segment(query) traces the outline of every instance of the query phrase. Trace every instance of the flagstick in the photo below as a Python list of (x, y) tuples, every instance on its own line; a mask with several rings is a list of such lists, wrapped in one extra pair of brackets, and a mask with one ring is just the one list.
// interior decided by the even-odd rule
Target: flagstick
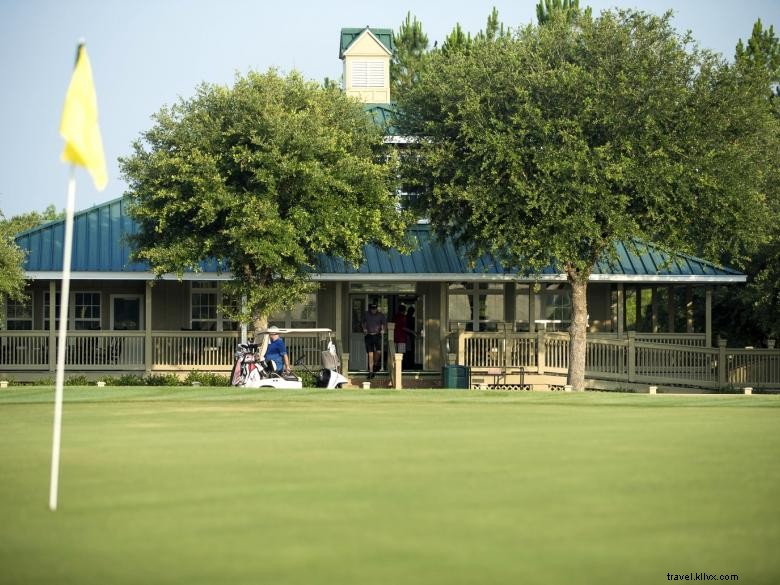
[[(55, 390), (55, 405), (50, 489), (49, 508), (53, 511), (57, 510), (58, 492), (59, 468), (64, 385), (64, 374), (67, 343), (67, 320), (69, 309), (69, 295), (71, 268), (73, 229), (73, 221), (75, 205), (75, 165), (71, 165), (68, 187), (64, 241), (62, 285), (60, 296), (61, 300)], [(50, 300), (55, 303), (55, 298)]]

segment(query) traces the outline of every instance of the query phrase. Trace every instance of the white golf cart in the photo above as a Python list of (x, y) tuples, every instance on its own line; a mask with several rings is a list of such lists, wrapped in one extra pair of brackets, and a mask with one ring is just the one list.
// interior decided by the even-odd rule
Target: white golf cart
[[(278, 328), (273, 332), (290, 336), (285, 342), (291, 352), (292, 339), (305, 338), (311, 347), (300, 347), (301, 353), (294, 362), (295, 367), (302, 367), (315, 376), (317, 388), (340, 388), (349, 382), (340, 372), (340, 362), (333, 339), (332, 329), (320, 328), (292, 328), (288, 329)], [(303, 387), (301, 379), (297, 376), (276, 371), (274, 361), (265, 360), (263, 353), (268, 344), (270, 331), (266, 330), (255, 332), (255, 340), (262, 339), (260, 343), (252, 342), (239, 344), (234, 355), (235, 360), (230, 379), (231, 386), (251, 388), (299, 389)], [(307, 353), (316, 354), (321, 367), (315, 374), (306, 364), (314, 362), (307, 359)]]

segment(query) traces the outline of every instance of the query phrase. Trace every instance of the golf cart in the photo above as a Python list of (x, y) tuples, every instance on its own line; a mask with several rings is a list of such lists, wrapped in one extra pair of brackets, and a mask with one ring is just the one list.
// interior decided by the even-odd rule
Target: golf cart
[[(232, 386), (251, 388), (301, 389), (303, 386), (299, 376), (277, 372), (273, 361), (264, 359), (260, 352), (267, 346), (269, 331), (266, 329), (255, 333), (257, 339), (265, 339), (260, 343), (251, 342), (239, 344), (234, 355), (235, 359), (230, 380)], [(304, 352), (314, 352), (318, 355), (321, 368), (315, 373), (306, 366), (306, 355), (299, 356), (294, 362), (294, 366), (301, 366), (315, 376), (317, 388), (340, 388), (349, 381), (340, 372), (340, 363), (333, 340), (333, 330), (322, 328), (291, 328), (289, 329), (274, 329), (276, 333), (308, 338), (315, 337), (317, 347), (304, 348)]]

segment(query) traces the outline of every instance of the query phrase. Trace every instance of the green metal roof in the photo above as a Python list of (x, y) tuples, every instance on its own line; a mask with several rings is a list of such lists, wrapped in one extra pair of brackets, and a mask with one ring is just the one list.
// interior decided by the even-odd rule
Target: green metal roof
[(393, 39), (393, 33), (392, 29), (380, 28), (371, 28), (368, 26), (361, 28), (341, 28), (340, 41), (339, 58), (343, 58), (344, 54), (355, 41), (359, 37), (367, 30), (371, 32), (388, 51), (393, 54), (395, 50)]
[(371, 117), (375, 125), (382, 129), (385, 135), (392, 136), (397, 135), (397, 129), (392, 125), (396, 107), (394, 103), (366, 103), (363, 108)]
[[(502, 264), (489, 256), (482, 256), (472, 268), (449, 240), (441, 242), (435, 238), (429, 225), (417, 224), (410, 227), (408, 232), (415, 249), (409, 255), (402, 255), (396, 250), (382, 250), (373, 246), (365, 246), (365, 261), (358, 267), (349, 266), (341, 259), (323, 255), (318, 260), (316, 278), (324, 280), (351, 280), (370, 279), (390, 281), (405, 280), (473, 280), (487, 278), (502, 280), (562, 280), (561, 272), (552, 266), (530, 276)], [(147, 273), (152, 277), (147, 263), (129, 263), (130, 250), (125, 235), (137, 233), (138, 225), (127, 213), (128, 199), (120, 198), (93, 207), (75, 214), (72, 270), (76, 279), (79, 272), (94, 278), (112, 274)], [(632, 246), (618, 241), (615, 245), (616, 261), (610, 262), (605, 258), (594, 266), (592, 281), (605, 280), (616, 282), (745, 282), (745, 275), (728, 267), (720, 267), (701, 259), (682, 254), (671, 254), (654, 245), (636, 242)], [(16, 237), (17, 244), (28, 252), (24, 268), (30, 277), (40, 276), (44, 273), (61, 272), (64, 234), (64, 220), (58, 220), (27, 230)], [(202, 272), (217, 273), (217, 262), (212, 261), (201, 264)]]

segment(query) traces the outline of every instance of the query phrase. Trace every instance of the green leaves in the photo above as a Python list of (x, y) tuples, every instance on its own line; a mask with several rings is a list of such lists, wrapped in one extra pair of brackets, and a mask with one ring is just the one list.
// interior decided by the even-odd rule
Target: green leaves
[(587, 12), (570, 19), (552, 18), (539, 27), (530, 26), (490, 43), (476, 43), (466, 52), (432, 54), (413, 89), (400, 98), (400, 133), (426, 137), (405, 155), (403, 181), (424, 191), (432, 222), (440, 233), (452, 236), (475, 256), (488, 251), (520, 267), (541, 268), (554, 259), (587, 275), (593, 262), (615, 239), (648, 238), (719, 260), (727, 252), (734, 258), (745, 257), (762, 233), (766, 208), (761, 177), (769, 161), (767, 146), (776, 127), (769, 117), (764, 97), (755, 83), (674, 31), (669, 14), (660, 17), (624, 10), (592, 19)]
[(155, 125), (134, 144), (134, 155), (121, 161), (121, 168), (130, 186), (131, 213), (143, 228), (134, 239), (136, 258), (148, 260), (158, 273), (196, 269), (202, 261), (212, 258), (220, 259), (237, 280), (231, 285), (236, 295), (245, 295), (255, 317), (291, 306), (310, 290), (309, 275), (319, 254), (333, 254), (353, 263), (362, 262), (363, 246), (370, 242), (383, 247), (401, 245), (405, 226), (395, 209), (395, 171), (390, 158), (379, 155), (384, 148), (381, 133), (372, 123), (360, 104), (335, 89), (307, 82), (297, 73), (282, 77), (273, 71), (238, 76), (232, 88), (204, 84), (198, 88), (194, 97), (158, 112)]

